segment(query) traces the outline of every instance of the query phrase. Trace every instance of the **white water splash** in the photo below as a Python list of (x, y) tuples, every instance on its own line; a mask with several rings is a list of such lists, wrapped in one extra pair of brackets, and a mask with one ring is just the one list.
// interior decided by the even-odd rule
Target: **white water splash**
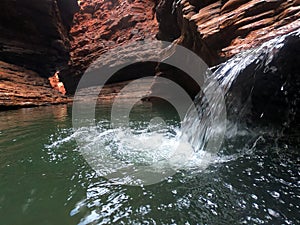
[[(238, 77), (249, 65), (257, 65), (247, 79), (255, 81), (255, 71), (259, 68), (266, 68), (263, 70), (269, 70), (276, 72), (277, 68), (269, 66), (276, 52), (277, 52), (284, 46), (284, 42), (288, 36), (295, 35), (300, 36), (300, 30), (283, 36), (279, 36), (266, 42), (260, 46), (243, 52), (235, 56), (224, 63), (218, 66), (214, 73), (206, 79), (204, 88), (195, 98), (195, 104), (197, 108), (197, 111), (191, 110), (187, 113), (183, 122), (182, 123), (182, 135), (181, 139), (190, 143), (196, 152), (206, 151), (214, 153), (220, 149), (210, 144), (215, 138), (218, 143), (218, 138), (223, 129), (226, 129), (226, 137), (233, 137), (244, 131), (238, 129), (238, 125), (244, 121), (242, 121), (245, 116), (251, 109), (251, 93), (253, 86), (249, 86), (248, 101), (244, 102), (240, 101), (238, 96), (230, 96), (230, 91)], [(220, 114), (226, 113), (228, 110), (232, 117), (224, 124), (222, 120), (218, 123), (209, 119), (214, 118), (218, 118)], [(218, 103), (223, 102), (224, 94), (226, 99), (226, 106)], [(219, 126), (212, 127), (213, 122), (215, 124), (219, 124)], [(250, 81), (248, 85), (252, 85)], [(223, 90), (221, 92), (219, 87)]]
[[(216, 123), (210, 118), (218, 118), (219, 114), (226, 113), (226, 108), (219, 108), (221, 104), (217, 104), (224, 98), (223, 93), (228, 93), (241, 71), (251, 64), (256, 63), (257, 67), (266, 66), (271, 62), (274, 51), (278, 51), (282, 46), (285, 36), (274, 39), (257, 48), (239, 54), (225, 63), (219, 66), (217, 70), (206, 80), (205, 90), (196, 97), (195, 104), (198, 110), (197, 112), (191, 111), (187, 114), (183, 122), (181, 131), (177, 127), (163, 126), (158, 129), (142, 128), (135, 128), (129, 132), (123, 129), (114, 129), (104, 123), (99, 123), (91, 127), (82, 127), (66, 138), (53, 143), (50, 147), (55, 147), (75, 139), (79, 146), (80, 152), (98, 174), (107, 178), (117, 183), (136, 184), (150, 184), (155, 183), (166, 178), (168, 174), (172, 175), (179, 170), (189, 170), (196, 169), (201, 171), (211, 164), (217, 162), (229, 161), (231, 157), (218, 156), (217, 152), (219, 148), (214, 149), (214, 143), (220, 143), (219, 139), (220, 133), (227, 129), (228, 137), (232, 138), (242, 133), (237, 127), (237, 123), (245, 108), (247, 109), (248, 105), (235, 105), (238, 115), (234, 123), (230, 122), (230, 124)], [(217, 88), (220, 84), (224, 91), (220, 93)], [(220, 125), (211, 127), (212, 123)], [(208, 139), (212, 145), (207, 146)], [(204, 96), (203, 92), (210, 97)], [(209, 103), (206, 99), (210, 99)]]

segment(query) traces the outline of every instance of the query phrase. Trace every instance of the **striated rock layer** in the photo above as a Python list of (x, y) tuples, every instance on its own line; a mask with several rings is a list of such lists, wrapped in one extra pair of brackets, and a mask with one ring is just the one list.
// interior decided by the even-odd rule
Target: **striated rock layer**
[(159, 39), (171, 41), (178, 39), (177, 43), (181, 44), (191, 49), (204, 59), (210, 66), (216, 65), (222, 62), (243, 50), (255, 47), (272, 38), (289, 33), (300, 28), (300, 0), (232, 0), (206, 0), (202, 1), (192, 0), (182, 0), (178, 1), (170, 0), (161, 0), (158, 6), (157, 15), (160, 29), (158, 35)]
[[(220, 70), (225, 67), (228, 59), (245, 50), (253, 49), (274, 38), (290, 34), (283, 42), (278, 51), (269, 52), (246, 66), (247, 60), (234, 62), (240, 66), (237, 78), (231, 91), (234, 98), (243, 98), (252, 101), (251, 118), (256, 121), (270, 123), (278, 123), (285, 126), (296, 127), (300, 121), (299, 117), (300, 113), (299, 103), (300, 95), (300, 73), (298, 64), (300, 63), (300, 35), (291, 34), (300, 29), (300, 0), (294, 0), (223, 0), (205, 0), (201, 1), (193, 0), (161, 0), (158, 5), (157, 16), (159, 23), (159, 32), (157, 36), (160, 40), (173, 41), (190, 49), (200, 56), (209, 66), (216, 66), (224, 61), (224, 65), (220, 65)], [(165, 77), (178, 83), (193, 97), (200, 91), (200, 87), (196, 85), (187, 75), (173, 68), (163, 65), (159, 65), (159, 72), (155, 75)], [(270, 58), (270, 66), (261, 66), (266, 55)], [(159, 82), (154, 82), (152, 90), (159, 88)], [(189, 64), (189, 59), (182, 59)], [(270, 70), (271, 66), (275, 67), (274, 71)]]
[(18, 66), (0, 61), (0, 110), (24, 107), (38, 106), (43, 105), (65, 103), (69, 102), (69, 99), (67, 97), (63, 96), (57, 91), (51, 88), (49, 83), (46, 78), (40, 77), (39, 74), (31, 70), (28, 70), (23, 67)]
[[(300, 0), (263, 0), (205, 0), (201, 1), (193, 0), (160, 0), (157, 9), (157, 16), (159, 23), (159, 31), (156, 37), (161, 40), (172, 41), (188, 48), (197, 54), (210, 66), (215, 66), (227, 60), (238, 53), (258, 46), (273, 38), (287, 34), (300, 29)], [(176, 69), (160, 65), (158, 73), (155, 75), (166, 77), (175, 81), (181, 85), (192, 97), (200, 91), (199, 87), (193, 83), (189, 77)], [(188, 59), (183, 59), (188, 63)], [(154, 82), (153, 89), (156, 88)]]
[[(134, 0), (130, 1), (120, 0), (109, 1), (103, 0), (82, 0), (80, 11), (75, 15), (74, 22), (71, 32), (73, 39), (71, 43), (71, 58), (68, 68), (60, 72), (60, 78), (64, 83), (69, 94), (74, 93), (81, 76), (91, 63), (106, 52), (119, 46), (125, 45), (132, 41), (156, 37), (161, 40), (175, 42), (189, 48), (196, 53), (211, 67), (225, 61), (241, 51), (258, 46), (268, 40), (280, 35), (286, 34), (300, 28), (300, 0), (267, 0), (263, 1), (259, 0), (205, 0), (201, 1), (193, 0)], [(157, 75), (170, 78), (188, 89), (191, 95), (195, 95), (199, 89), (193, 86), (186, 76), (175, 69), (169, 69), (162, 65), (157, 68), (146, 68)], [(134, 79), (138, 76), (135, 72), (129, 71), (118, 75), (112, 82)]]
[[(73, 38), (71, 42), (71, 59), (69, 63), (69, 67), (60, 72), (60, 78), (64, 83), (68, 93), (74, 93), (77, 85), (82, 75), (89, 65), (102, 55), (111, 49), (136, 41), (140, 41), (146, 39), (154, 39), (158, 31), (158, 24), (155, 15), (155, 0), (115, 0), (111, 1), (103, 0), (85, 0), (80, 3), (80, 11), (74, 15), (74, 24), (71, 30), (71, 34)], [(136, 78), (136, 74), (127, 73), (119, 76), (113, 82), (119, 82)]]
[[(0, 45), (1, 95), (6, 97), (15, 92), (21, 92), (26, 103), (26, 95), (32, 96), (31, 88), (35, 90), (35, 96), (45, 94), (45, 89), (39, 93), (35, 85), (30, 86), (30, 82), (34, 83), (35, 79), (42, 82), (57, 102), (64, 101), (60, 94), (50, 88), (48, 78), (58, 71), (60, 72), (54, 83), (55, 88), (59, 91), (60, 80), (64, 83), (67, 93), (71, 95), (75, 92), (77, 85), (85, 70), (100, 56), (111, 50), (135, 41), (157, 38), (161, 40), (174, 41), (187, 47), (195, 52), (211, 67), (227, 60), (241, 51), (257, 46), (274, 37), (289, 33), (300, 28), (300, 0), (292, 0), (181, 0), (84, 0), (80, 1), (72, 0), (2, 0), (0, 4), (2, 11), (0, 18)], [(178, 70), (161, 64), (150, 63), (134, 65), (118, 73), (110, 82), (120, 82), (137, 78), (143, 76), (154, 75), (167, 77), (182, 85), (192, 97), (199, 91), (199, 86), (194, 86), (189, 77)], [(0, 105), (11, 106), (16, 104), (12, 97), (9, 105), (9, 98), (0, 101)], [(7, 81), (15, 82), (15, 85), (8, 85)], [(136, 50), (130, 49), (131, 53)]]
[(46, 77), (53, 75), (55, 71), (66, 64), (69, 58), (69, 30), (72, 23), (72, 16), (76, 9), (76, 0), (46, 0), (42, 1), (34, 0), (2, 0), (0, 4), (2, 11), (0, 17), (0, 30), (1, 34), (0, 39), (0, 59), (9, 63), (26, 67), (26, 68), (40, 73), (41, 76)]
[(78, 8), (77, 0), (46, 0), (42, 1), (36, 0), (2, 0), (0, 3), (1, 8), (0, 21), (0, 69), (1, 73), (0, 82), (0, 107), (5, 107), (41, 105), (51, 103), (58, 103), (67, 101), (58, 92), (53, 91), (47, 78), (54, 74), (57, 71), (65, 67), (69, 59), (69, 30), (72, 23), (73, 15)]

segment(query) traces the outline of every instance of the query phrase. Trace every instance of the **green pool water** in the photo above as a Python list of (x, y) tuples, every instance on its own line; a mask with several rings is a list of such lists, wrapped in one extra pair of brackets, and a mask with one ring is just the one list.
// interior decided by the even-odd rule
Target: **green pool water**
[[(242, 144), (227, 144), (218, 154), (226, 159), (211, 163), (204, 169), (183, 169), (162, 181), (148, 186), (133, 186), (114, 183), (96, 173), (82, 155), (76, 142), (73, 138), (67, 139), (73, 134), (72, 123), (72, 106), (49, 106), (43, 107), (0, 112), (0, 225), (27, 225), (31, 224), (46, 225), (89, 224), (251, 224), (300, 224), (300, 152), (299, 141), (290, 142), (280, 141), (270, 138), (259, 138), (255, 146), (242, 145), (243, 140), (236, 140)], [(164, 115), (169, 126), (178, 126), (178, 117), (165, 109), (155, 110), (151, 109), (149, 114), (149, 107), (139, 107), (132, 115), (132, 120), (141, 121), (146, 121), (153, 116)], [(97, 119), (105, 121), (109, 119), (109, 106), (104, 105), (97, 108)]]

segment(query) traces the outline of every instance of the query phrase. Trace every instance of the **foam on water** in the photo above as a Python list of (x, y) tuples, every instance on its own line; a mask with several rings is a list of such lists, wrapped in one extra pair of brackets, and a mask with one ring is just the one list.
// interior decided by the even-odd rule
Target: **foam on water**
[(155, 183), (168, 177), (180, 170), (203, 170), (213, 162), (220, 162), (228, 160), (228, 158), (218, 156), (209, 152), (201, 151), (195, 152), (191, 145), (187, 142), (182, 141), (179, 127), (168, 125), (156, 127), (151, 126), (136, 126), (130, 130), (116, 129), (111, 128), (108, 122), (102, 122), (93, 127), (87, 127), (76, 130), (73, 134), (52, 143), (48, 148), (58, 148), (64, 144), (76, 139), (79, 146), (79, 150), (91, 167), (96, 171), (98, 175), (106, 177), (113, 181), (118, 183), (141, 184), (148, 184)]
[[(246, 135), (245, 130), (237, 128), (244, 113), (249, 107), (247, 104), (239, 105), (234, 101), (229, 103), (229, 107), (233, 104), (237, 114), (234, 121), (220, 121), (214, 128), (210, 125), (216, 122), (210, 120), (217, 117), (228, 110), (228, 105), (219, 104), (228, 93), (241, 71), (251, 64), (256, 64), (257, 68), (262, 66), (267, 68), (275, 52), (282, 47), (286, 36), (282, 36), (269, 41), (257, 48), (249, 50), (237, 55), (218, 67), (214, 73), (205, 81), (205, 89), (200, 92), (196, 98), (195, 103), (197, 110), (191, 111), (187, 113), (181, 128), (164, 124), (156, 127), (149, 124), (136, 124), (130, 128), (111, 128), (109, 121), (103, 121), (92, 127), (83, 127), (78, 129), (71, 135), (63, 139), (53, 143), (50, 147), (55, 147), (60, 145), (73, 139), (77, 141), (81, 153), (95, 171), (100, 175), (115, 181), (129, 183), (133, 180), (138, 181), (147, 179), (146, 184), (157, 182), (157, 178), (164, 178), (169, 175), (173, 175), (177, 170), (189, 170), (193, 169), (202, 170), (206, 168), (212, 163), (230, 160), (230, 157), (220, 156), (218, 152), (222, 146), (218, 144), (221, 135), (225, 128), (227, 132), (225, 138), (233, 138), (244, 133)], [(210, 141), (211, 145), (206, 144)], [(221, 86), (222, 91), (219, 90)]]
[[(207, 159), (203, 158), (204, 155), (196, 154), (193, 150), (192, 146), (187, 142), (182, 142), (179, 134), (180, 130), (176, 127), (169, 126), (156, 130), (146, 129), (136, 129), (132, 130), (114, 129), (103, 130), (102, 126), (92, 132), (89, 132), (89, 137), (83, 136), (83, 140), (90, 140), (82, 146), (81, 151), (84, 153), (95, 153), (102, 158), (108, 159), (106, 155), (111, 155), (118, 160), (118, 168), (122, 168), (128, 165), (133, 165), (150, 166), (154, 169), (166, 169), (166, 167), (174, 169), (181, 169), (187, 167), (194, 166), (196, 159), (204, 161), (212, 156), (207, 153)], [(106, 165), (113, 163), (108, 160), (104, 162), (101, 166), (107, 168), (113, 165)], [(112, 160), (115, 164), (116, 160)]]

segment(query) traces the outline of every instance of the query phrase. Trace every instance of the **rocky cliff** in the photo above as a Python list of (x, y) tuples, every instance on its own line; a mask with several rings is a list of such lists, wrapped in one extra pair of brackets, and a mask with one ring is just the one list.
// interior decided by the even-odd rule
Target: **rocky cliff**
[(50, 86), (48, 79), (40, 76), (40, 74), (32, 70), (19, 66), (13, 64), (0, 61), (0, 110), (6, 109), (10, 109), (22, 107), (28, 107), (52, 104), (66, 103), (70, 101), (64, 96)]
[[(206, 0), (202, 1), (192, 0), (160, 0), (157, 9), (157, 15), (159, 27), (158, 39), (175, 42), (188, 48), (197, 54), (210, 66), (214, 66), (225, 63), (219, 66), (219, 72), (231, 73), (236, 71), (227, 70), (230, 64), (227, 60), (244, 51), (258, 47), (272, 39), (288, 35), (276, 49), (260, 54), (257, 59), (249, 63), (249, 59), (242, 56), (233, 59), (234, 63), (233, 70), (239, 71), (238, 77), (230, 91), (236, 101), (241, 101), (242, 106), (246, 104), (245, 100), (250, 101), (251, 111), (249, 117), (254, 122), (284, 125), (286, 127), (298, 127), (300, 110), (299, 106), (300, 92), (300, 70), (298, 65), (300, 61), (300, 33), (291, 34), (295, 31), (300, 30), (300, 0), (267, 0), (263, 1), (259, 0)], [(185, 73), (164, 65), (159, 65), (156, 77), (166, 77), (178, 83), (193, 97), (201, 90)], [(151, 89), (157, 91), (159, 83), (155, 81)], [(182, 59), (188, 64), (188, 59)], [(268, 63), (264, 62), (268, 57)]]
[[(71, 59), (68, 67), (60, 73), (60, 78), (64, 83), (68, 93), (74, 93), (79, 80), (88, 66), (103, 54), (110, 50), (132, 42), (151, 38), (154, 39), (158, 31), (158, 24), (155, 15), (156, 0), (115, 0), (111, 1), (99, 0), (83, 0), (80, 4), (80, 8), (79, 12), (75, 14), (73, 26), (71, 30), (72, 39), (71, 44)], [(136, 78), (137, 74), (124, 73), (116, 78), (113, 82), (119, 82)]]
[[(140, 40), (155, 38), (180, 44), (194, 51), (211, 67), (225, 61), (241, 51), (255, 47), (274, 37), (287, 34), (300, 28), (300, 0), (294, 0), (207, 0), (115, 0), (111, 1), (101, 0), (84, 0), (80, 1), (70, 0), (2, 0), (0, 4), (3, 10), (0, 16), (0, 51), (1, 71), (0, 95), (6, 102), (0, 100), (0, 105), (22, 105), (22, 101), (27, 103), (26, 96), (32, 88), (36, 88), (36, 96), (41, 86), (30, 85), (30, 82), (36, 79), (28, 79), (28, 74), (36, 74), (41, 85), (53, 95), (54, 102), (61, 102), (64, 98), (57, 92), (51, 89), (47, 78), (60, 69), (59, 78), (64, 84), (68, 94), (73, 94), (82, 75), (92, 62), (108, 51), (135, 41)], [(147, 75), (168, 77), (181, 85), (193, 96), (199, 91), (199, 87), (193, 85), (190, 79), (178, 70), (166, 66), (151, 64), (135, 65), (124, 71), (117, 74), (111, 83), (124, 81)], [(22, 95), (17, 102), (8, 96), (13, 96), (20, 91)], [(59, 90), (60, 84), (56, 73), (54, 87)], [(38, 100), (41, 105), (44, 100)], [(25, 82), (27, 89), (22, 86)], [(46, 103), (53, 102), (47, 99)]]
[(59, 92), (52, 90), (48, 78), (66, 65), (69, 60), (69, 51), (70, 47), (69, 40), (69, 30), (72, 23), (73, 15), (78, 9), (77, 0), (45, 0), (41, 1), (35, 0), (2, 0), (0, 4), (1, 8), (0, 23), (0, 107), (12, 107), (40, 105), (58, 103), (68, 101)]
[[(61, 72), (60, 77), (65, 84), (68, 93), (74, 93), (78, 82), (88, 66), (101, 55), (111, 49), (127, 44), (132, 41), (156, 37), (161, 40), (175, 42), (189, 48), (200, 56), (210, 67), (225, 61), (241, 51), (258, 46), (266, 41), (275, 37), (289, 33), (300, 28), (300, 2), (296, 0), (280, 0), (276, 1), (270, 0), (263, 1), (259, 0), (244, 1), (228, 0), (206, 0), (202, 1), (188, 0), (177, 1), (173, 0), (137, 0), (127, 1), (117, 0), (113, 1), (93, 0), (83, 0), (80, 4), (80, 11), (74, 15), (74, 24), (70, 32), (73, 38), (71, 42), (71, 59), (67, 68)], [(178, 71), (166, 68), (150, 68), (155, 73), (172, 79), (180, 83), (194, 95), (199, 90)], [(134, 72), (132, 76), (127, 72), (119, 75), (115, 82), (133, 79), (137, 77)]]
[(177, 39), (177, 43), (184, 45), (195, 52), (207, 62), (211, 66), (218, 64), (238, 53), (244, 50), (255, 47), (272, 38), (289, 33), (300, 28), (300, 0), (236, 0), (206, 0), (202, 1), (192, 0), (161, 0), (158, 6), (157, 13), (158, 20), (160, 24), (159, 28), (158, 38), (162, 40), (173, 41)]

